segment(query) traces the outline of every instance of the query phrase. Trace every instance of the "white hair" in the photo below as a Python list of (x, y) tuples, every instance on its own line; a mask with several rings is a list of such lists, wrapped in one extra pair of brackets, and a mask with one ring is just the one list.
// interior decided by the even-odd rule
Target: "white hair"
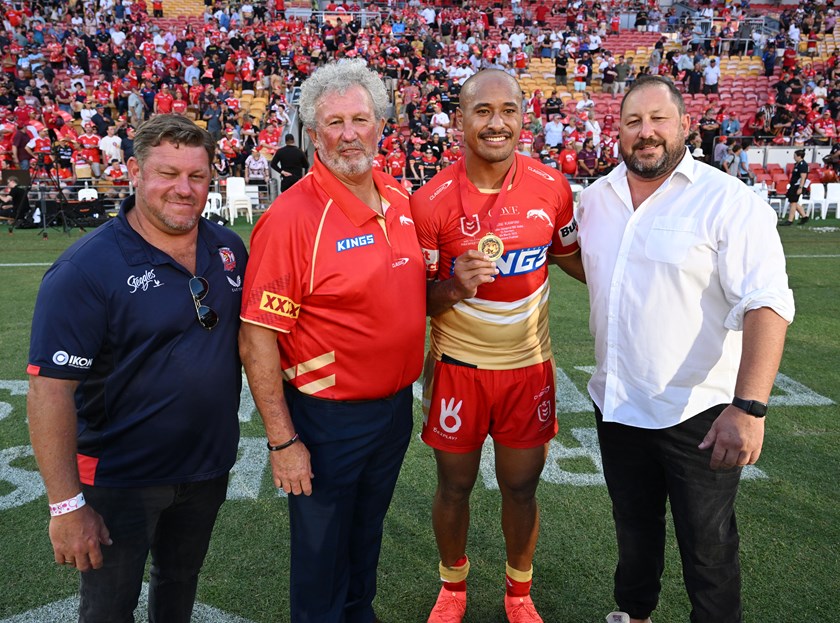
[(389, 103), (386, 89), (379, 75), (368, 67), (363, 59), (343, 59), (320, 67), (302, 83), (299, 105), (301, 120), (306, 128), (315, 130), (316, 120), (316, 110), (319, 103), (327, 94), (336, 93), (343, 95), (351, 86), (362, 86), (370, 95), (376, 119), (385, 120)]

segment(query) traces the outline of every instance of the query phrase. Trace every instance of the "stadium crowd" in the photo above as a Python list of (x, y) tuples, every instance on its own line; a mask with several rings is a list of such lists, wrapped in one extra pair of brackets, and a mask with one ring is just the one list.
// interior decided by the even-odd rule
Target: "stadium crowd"
[[(335, 58), (360, 57), (381, 74), (394, 95), (397, 109), (386, 130), (375, 165), (415, 189), (462, 155), (454, 117), (462, 83), (481, 68), (500, 68), (519, 78), (526, 78), (535, 59), (554, 65), (554, 89), (522, 92), (526, 120), (518, 148), (584, 184), (610, 171), (618, 162), (616, 107), (597, 111), (594, 97), (619, 100), (628, 84), (643, 73), (669, 75), (687, 95), (706, 94), (710, 105), (703, 116), (693, 120), (694, 155), (749, 180), (749, 173), (732, 164), (741, 148), (751, 145), (833, 145), (840, 113), (840, 52), (834, 50), (825, 62), (812, 62), (821, 38), (835, 29), (835, 9), (812, 0), (778, 13), (779, 33), (743, 32), (747, 17), (757, 14), (747, 3), (698, 3), (693, 13), (679, 16), (673, 7), (663, 11), (656, 1), (634, 4), (588, 0), (566, 4), (540, 0), (437, 6), (412, 2), (388, 9), (330, 2), (308, 21), (284, 10), (283, 1), (228, 3), (207, 1), (203, 18), (163, 19), (149, 15), (146, 0), (105, 0), (90, 2), (35, 1), (4, 3), (0, 50), (0, 168), (28, 170), (34, 180), (50, 178), (67, 195), (100, 179), (112, 197), (122, 197), (128, 184), (125, 163), (133, 153), (134, 129), (153, 114), (172, 112), (192, 117), (218, 140), (216, 172), (219, 179), (235, 173), (264, 182), (271, 159), (291, 128), (287, 109), (293, 91), (318, 65)], [(747, 120), (728, 110), (726, 102), (715, 98), (723, 81), (720, 66), (725, 55), (747, 51), (760, 58), (766, 76), (772, 76), (770, 95)], [(653, 34), (650, 58), (633, 58), (630, 51), (613, 47), (624, 30), (620, 15), (633, 15), (635, 29)], [(162, 1), (154, 1), (152, 14), (167, 15)]]

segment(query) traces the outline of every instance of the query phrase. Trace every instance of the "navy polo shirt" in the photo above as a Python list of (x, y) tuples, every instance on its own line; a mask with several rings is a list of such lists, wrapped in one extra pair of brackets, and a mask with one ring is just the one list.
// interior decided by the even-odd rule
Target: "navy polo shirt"
[(134, 207), (134, 197), (128, 197), (117, 216), (70, 247), (45, 274), (38, 294), (32, 328), (28, 374), (81, 381), (74, 397), (78, 413), (78, 465), (83, 484), (118, 487), (162, 485), (210, 479), (226, 474), (235, 462), (239, 437), (238, 410), (242, 371), (237, 346), (242, 284), (247, 256), (243, 241), (235, 234), (202, 218), (199, 224), (195, 274), (206, 279), (210, 288), (202, 303), (217, 311), (219, 324), (209, 332), (199, 324), (189, 284), (192, 274), (162, 251), (148, 244), (126, 221), (126, 212)]

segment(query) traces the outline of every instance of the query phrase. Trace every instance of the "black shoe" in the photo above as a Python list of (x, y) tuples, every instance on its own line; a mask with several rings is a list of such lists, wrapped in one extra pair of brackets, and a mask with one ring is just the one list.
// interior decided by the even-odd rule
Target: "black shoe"
[(778, 226), (790, 226), (794, 224), (791, 221), (785, 220), (781, 222), (780, 222)]
[(810, 220), (810, 217), (806, 216), (803, 217), (802, 216), (799, 222), (800, 225), (804, 225), (806, 223)]

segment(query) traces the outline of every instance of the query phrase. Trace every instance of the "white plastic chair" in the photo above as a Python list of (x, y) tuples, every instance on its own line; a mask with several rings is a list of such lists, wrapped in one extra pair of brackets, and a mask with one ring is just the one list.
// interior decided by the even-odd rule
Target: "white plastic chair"
[(827, 216), (829, 208), (833, 203), (835, 206), (835, 218), (840, 218), (840, 183), (829, 183), (826, 187), (825, 207), (823, 209), (824, 218)]
[(819, 204), (821, 211), (821, 218), (825, 219), (827, 215), (826, 188), (822, 183), (810, 183), (810, 197), (806, 199), (804, 197), (800, 202), (809, 217), (813, 216), (816, 208)]
[(97, 189), (88, 187), (78, 190), (78, 201), (94, 201), (98, 200), (99, 196)]
[(251, 201), (246, 192), (246, 185), (243, 177), (228, 177), (226, 183), (227, 205), (230, 224), (233, 225), (239, 210), (245, 210), (247, 221), (253, 224), (253, 211)]
[(202, 217), (208, 218), (213, 214), (223, 218), (222, 208), (223, 202), (222, 194), (215, 192), (210, 192), (208, 195), (204, 210), (202, 213)]

